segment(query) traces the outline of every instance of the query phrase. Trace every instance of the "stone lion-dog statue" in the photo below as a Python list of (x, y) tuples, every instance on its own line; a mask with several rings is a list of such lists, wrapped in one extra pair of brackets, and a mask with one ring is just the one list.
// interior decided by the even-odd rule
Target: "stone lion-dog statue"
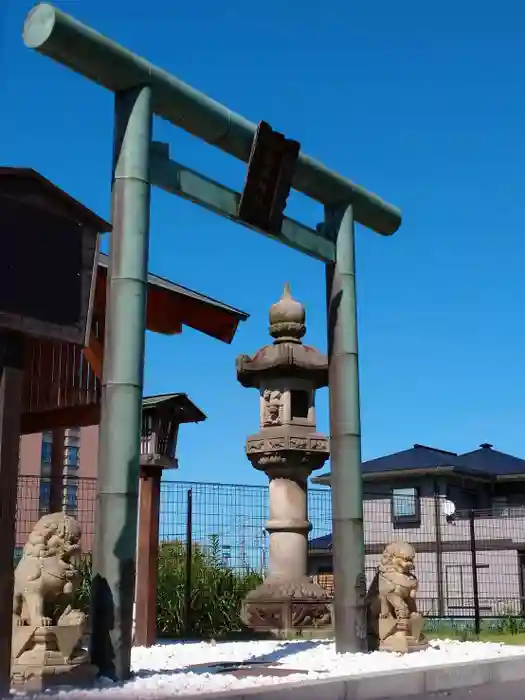
[(80, 526), (74, 518), (60, 512), (45, 515), (36, 523), (24, 547), (22, 557), (15, 570), (13, 611), (16, 626), (48, 627), (54, 625), (77, 625), (82, 623), (85, 617), (81, 612), (72, 610), (71, 605), (74, 593), (80, 577), (74, 561), (81, 553), (80, 543), (81, 533)]
[(85, 630), (86, 616), (81, 611), (73, 609), (72, 604), (76, 587), (80, 580), (80, 573), (75, 562), (81, 553), (80, 541), (81, 530), (77, 520), (61, 512), (44, 515), (35, 525), (24, 547), (22, 557), (15, 570), (14, 583), (11, 683), (13, 689), (28, 692), (39, 692), (49, 687), (62, 684), (74, 685), (90, 683), (96, 674), (96, 668), (91, 665), (88, 652), (82, 648), (82, 641)]
[(424, 620), (417, 610), (416, 599), (418, 581), (415, 572), (414, 561), (416, 553), (411, 545), (401, 540), (388, 545), (383, 552), (375, 575), (365, 600), (368, 616), (369, 638), (375, 641), (368, 645), (383, 650), (405, 653), (427, 648), (428, 644), (422, 632)]

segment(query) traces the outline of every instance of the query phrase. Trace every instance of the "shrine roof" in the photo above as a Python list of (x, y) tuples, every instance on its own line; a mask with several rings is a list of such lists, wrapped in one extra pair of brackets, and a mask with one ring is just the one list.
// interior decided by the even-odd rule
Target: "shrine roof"
[(60, 214), (84, 226), (88, 226), (99, 233), (111, 232), (111, 224), (97, 215), (91, 210), (32, 168), (1, 166), (0, 171), (0, 191), (4, 194), (14, 197), (19, 201), (29, 203), (46, 209), (59, 210)]
[[(181, 331), (181, 325), (185, 325), (227, 343), (231, 343), (238, 327), (239, 322), (244, 321), (248, 318), (249, 314), (149, 272), (148, 277), (148, 303), (147, 324), (148, 330), (165, 334), (173, 334)], [(104, 271), (103, 286), (103, 298), (98, 301), (105, 306), (105, 284), (109, 258), (106, 254), (99, 253), (99, 267)]]

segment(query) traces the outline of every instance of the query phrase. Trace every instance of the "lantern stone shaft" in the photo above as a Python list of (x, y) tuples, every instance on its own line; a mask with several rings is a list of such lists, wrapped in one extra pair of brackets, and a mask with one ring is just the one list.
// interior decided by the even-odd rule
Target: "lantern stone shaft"
[(307, 480), (311, 473), (323, 466), (329, 455), (329, 440), (316, 430), (315, 403), (315, 390), (327, 385), (328, 363), (325, 355), (301, 342), (306, 331), (304, 306), (292, 298), (288, 284), (281, 298), (270, 310), (270, 334), (274, 339), (273, 344), (263, 347), (252, 358), (244, 354), (237, 358), (237, 379), (244, 387), (258, 389), (260, 397), (260, 424), (258, 433), (249, 436), (246, 443), (246, 454), (253, 467), (266, 473), (269, 479), (269, 519), (266, 524), (270, 539), (269, 571), (264, 583), (247, 596), (243, 605), (243, 622), (255, 629), (269, 629), (285, 632), (331, 624), (330, 597), (326, 590), (311, 581), (307, 576), (307, 558), (308, 536), (311, 526), (308, 517)]

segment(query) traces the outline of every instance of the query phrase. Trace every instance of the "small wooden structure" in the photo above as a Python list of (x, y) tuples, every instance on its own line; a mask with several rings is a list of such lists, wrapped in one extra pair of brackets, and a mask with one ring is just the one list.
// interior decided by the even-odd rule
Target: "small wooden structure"
[(139, 510), (139, 531), (137, 547), (137, 576), (135, 606), (135, 627), (134, 644), (138, 646), (150, 646), (156, 643), (157, 637), (156, 615), (157, 571), (159, 540), (159, 519), (162, 470), (167, 469), (176, 469), (178, 465), (176, 451), (179, 426), (184, 423), (204, 421), (207, 416), (190, 401), (186, 394), (178, 393), (143, 398), (141, 442)]
[[(21, 434), (52, 430), (57, 436), (56, 444), (63, 444), (63, 429), (95, 425), (100, 422), (100, 390), (103, 364), (108, 256), (98, 252), (98, 266), (92, 299), (91, 330), (86, 348), (71, 343), (29, 338), (25, 345)], [(153, 554), (158, 543), (158, 495), (161, 469), (176, 466), (174, 450), (171, 454), (165, 448), (175, 449), (179, 423), (202, 421), (206, 416), (183, 394), (173, 394), (168, 396), (145, 398), (144, 427), (148, 429), (148, 421), (157, 421), (154, 451), (148, 451), (150, 446), (143, 442), (139, 538), (143, 551)], [(148, 274), (147, 330), (167, 335), (180, 334), (185, 325), (226, 343), (231, 343), (240, 322), (248, 319), (248, 314), (155, 275)], [(98, 231), (109, 231), (111, 226), (34, 170), (21, 168), (0, 168), (2, 187), (14, 184), (27, 193), (27, 199)], [(150, 601), (138, 623), (145, 626), (143, 633), (137, 624), (137, 634), (152, 634), (151, 620), (155, 602), (152, 591), (156, 575), (156, 559), (141, 557), (144, 569), (138, 572), (140, 607), (146, 599)], [(158, 430), (162, 422), (162, 430), (169, 424), (167, 435)], [(53, 464), (60, 458), (56, 454)]]

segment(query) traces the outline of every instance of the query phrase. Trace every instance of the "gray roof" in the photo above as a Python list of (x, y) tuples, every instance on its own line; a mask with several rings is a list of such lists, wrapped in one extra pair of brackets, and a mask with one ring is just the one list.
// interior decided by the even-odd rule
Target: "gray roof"
[[(362, 463), (362, 472), (364, 476), (380, 475), (400, 473), (406, 478), (407, 472), (436, 471), (441, 470), (481, 476), (489, 479), (523, 474), (525, 479), (525, 460), (493, 449), (492, 445), (488, 443), (482, 443), (478, 449), (467, 453), (461, 454), (436, 448), (415, 444), (412, 448), (367, 461)], [(315, 482), (326, 483), (331, 474), (324, 474), (314, 479)]]

